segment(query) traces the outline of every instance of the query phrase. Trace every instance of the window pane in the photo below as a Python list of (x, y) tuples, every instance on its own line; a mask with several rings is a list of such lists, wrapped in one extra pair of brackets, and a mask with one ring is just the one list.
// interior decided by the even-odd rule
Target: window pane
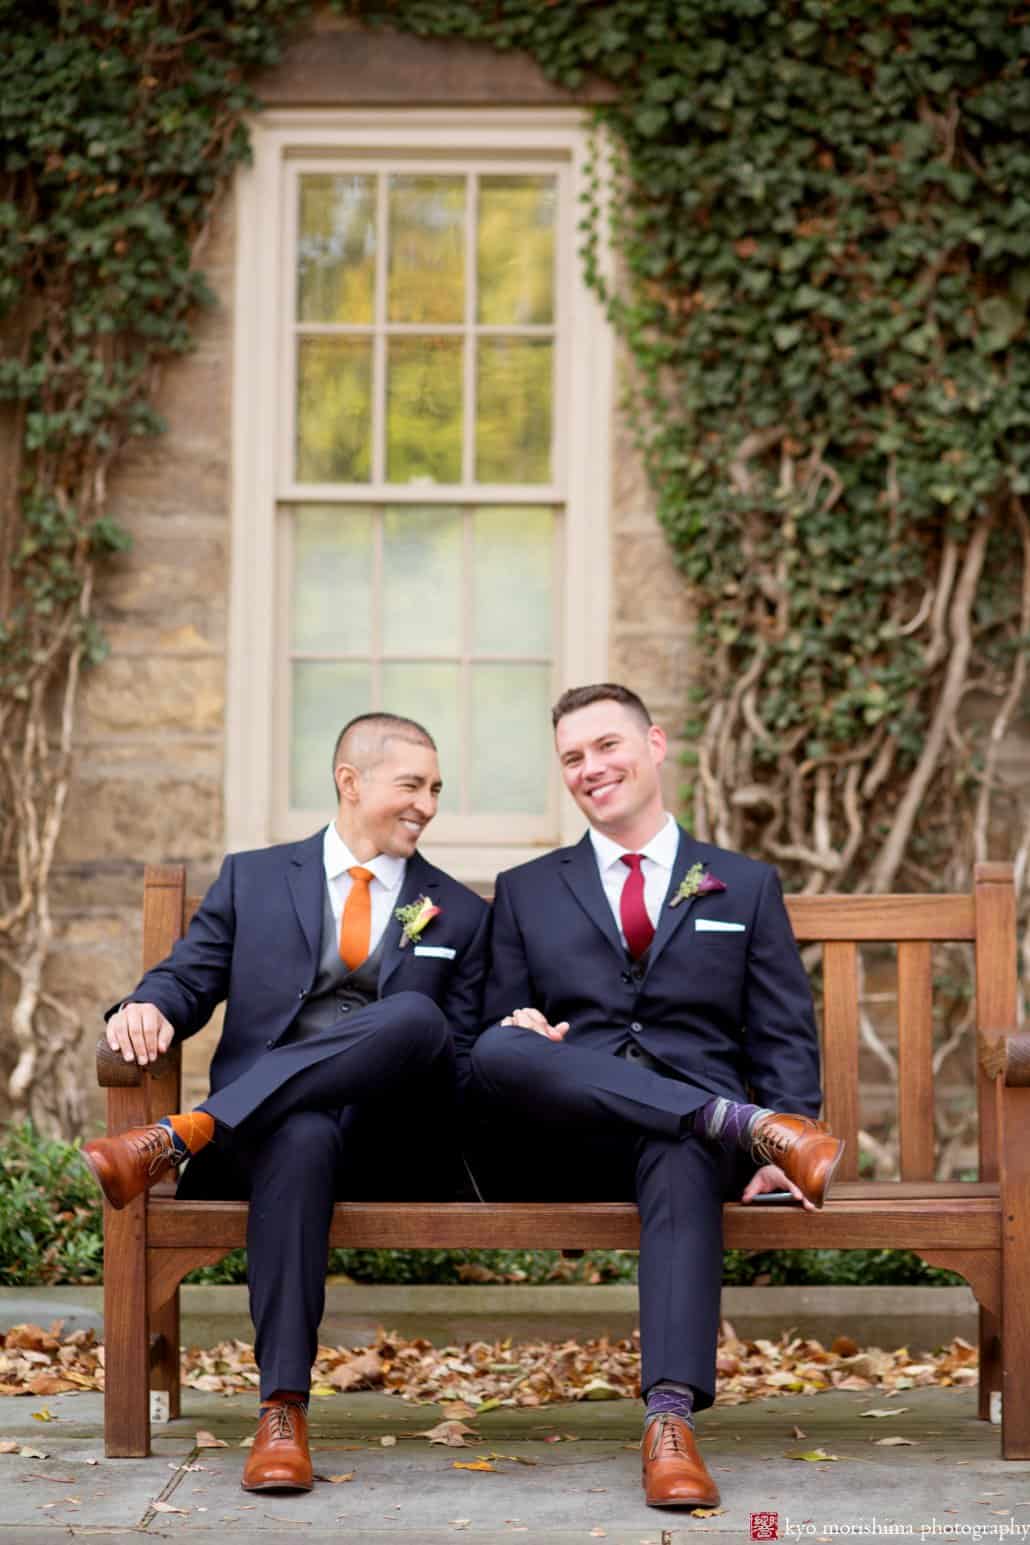
[(460, 807), (459, 668), (457, 664), (427, 664), (411, 661), (384, 664), (382, 668), (382, 709), (415, 719), (428, 730), (437, 744), (444, 787), (439, 810), (455, 812)]
[(456, 655), (460, 652), (461, 604), (462, 519), (459, 511), (451, 509), (407, 507), (387, 510), (384, 516), (383, 560), (383, 647), (386, 654)]
[(291, 645), (294, 651), (364, 654), (369, 650), (371, 623), (371, 591), (373, 576), (373, 518), (370, 510), (340, 506), (297, 508), (293, 518), (293, 561), (291, 619)]
[(387, 457), (387, 481), (408, 482), (422, 478), (435, 482), (459, 482), (461, 477), (462, 391), (462, 345), (458, 338), (421, 337), (400, 339), (395, 337), (388, 342)]
[(476, 477), (479, 482), (520, 483), (547, 483), (551, 477), (551, 412), (553, 344), (549, 341), (505, 338), (481, 339), (478, 346), (478, 392), (476, 438)]
[(302, 809), (328, 809), (333, 803), (331, 763), (333, 747), (339, 731), (349, 719), (371, 708), (370, 667), (365, 663), (294, 662), (292, 668), (290, 769), (290, 805)]
[(494, 507), (473, 512), (473, 589), (474, 599), (473, 650), (480, 654), (550, 655), (552, 645), (552, 565), (553, 517), (550, 508)]
[(554, 238), (556, 203), (556, 178), (549, 176), (482, 176), (479, 183), (477, 246), (478, 258), (478, 321), (491, 325), (537, 325), (553, 322), (554, 259)]
[(389, 322), (416, 323), (461, 323), (464, 313), (465, 178), (460, 176), (436, 176), (396, 174), (389, 177), (389, 270), (387, 316)]
[(298, 340), (297, 479), (301, 482), (367, 482), (371, 476), (371, 411), (372, 343), (366, 339), (309, 337)]
[(302, 321), (360, 324), (372, 322), (376, 243), (375, 220), (375, 180), (372, 176), (319, 174), (300, 177), (299, 204), (297, 316)]
[(472, 774), (471, 805), (475, 812), (545, 814), (548, 802), (548, 780), (551, 775), (553, 755), (550, 720), (551, 671), (549, 666), (480, 664), (472, 666)]

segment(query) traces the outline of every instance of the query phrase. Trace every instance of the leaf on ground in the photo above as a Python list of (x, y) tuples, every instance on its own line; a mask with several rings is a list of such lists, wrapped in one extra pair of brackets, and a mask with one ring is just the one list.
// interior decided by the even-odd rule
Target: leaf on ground
[(18, 1453), (20, 1445), (16, 1442), (5, 1440), (0, 1443), (0, 1454), (9, 1454)]
[(178, 1507), (172, 1504), (162, 1501), (157, 1501), (150, 1504), (153, 1511), (165, 1514), (177, 1514), (188, 1516), (190, 1510), (185, 1508)]
[(456, 1469), (480, 1472), (495, 1472), (495, 1467), (490, 1461), (483, 1459), (478, 1459), (473, 1461), (467, 1462), (456, 1461), (452, 1462), (452, 1467)]
[(877, 1440), (873, 1440), (877, 1446), (917, 1446), (916, 1440), (912, 1440), (901, 1436), (891, 1436)]
[(347, 1483), (353, 1481), (355, 1472), (352, 1472), (330, 1475), (324, 1478), (331, 1484), (336, 1485)]
[(797, 1425), (794, 1425), (792, 1429), (791, 1434), (794, 1439), (802, 1439), (807, 1437), (807, 1433)]
[(707, 1508), (701, 1507), (690, 1509), (690, 1514), (695, 1517), (704, 1518), (720, 1516), (726, 1513), (727, 1509), (720, 1507)]
[[(31, 1413), (33, 1419), (44, 1423), (59, 1420), (46, 1406), (39, 1410)], [(54, 1393), (57, 1391), (49, 1390), (41, 1390), (37, 1388), (33, 1388), (32, 1393)], [(44, 1380), (33, 1380), (33, 1386), (37, 1385)], [(57, 1381), (46, 1380), (46, 1382), (61, 1382)]]
[(198, 1448), (226, 1448), (230, 1446), (226, 1441), (216, 1437), (209, 1431), (202, 1429), (195, 1432), (195, 1443)]
[(860, 1418), (875, 1418), (880, 1419), (894, 1417), (903, 1413), (912, 1408), (899, 1406), (891, 1408), (874, 1408), (863, 1411), (858, 1414)]
[(828, 1453), (821, 1448), (812, 1450), (788, 1454), (784, 1457), (794, 1460), (814, 1462), (837, 1461), (840, 1456)]
[(396, 1446), (398, 1440), (396, 1436), (392, 1435), (383, 1435), (380, 1439), (380, 1445), (384, 1447), (389, 1447)]
[(600, 1378), (596, 1378), (589, 1381), (581, 1391), (580, 1398), (586, 1400), (611, 1400), (621, 1398), (621, 1392), (605, 1380)]
[(415, 1434), (415, 1436), (426, 1438), (432, 1443), (455, 1447), (467, 1446), (465, 1442), (465, 1434), (477, 1435), (474, 1428), (461, 1421), (452, 1419), (440, 1422), (431, 1429)]
[(45, 1459), (49, 1457), (48, 1453), (26, 1445), (20, 1445), (17, 1450), (20, 1457), (39, 1459)]

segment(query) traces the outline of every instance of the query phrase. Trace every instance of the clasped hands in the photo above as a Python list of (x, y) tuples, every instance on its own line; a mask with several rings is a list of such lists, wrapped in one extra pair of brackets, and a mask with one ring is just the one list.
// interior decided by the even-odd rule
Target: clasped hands
[[(786, 1191), (807, 1210), (816, 1211), (815, 1207), (805, 1199), (799, 1188), (788, 1178), (780, 1167), (770, 1164), (758, 1169), (749, 1181), (739, 1200), (746, 1205), (760, 1195), (771, 1192)], [(562, 1041), (570, 1027), (569, 1022), (564, 1021), (552, 1026), (539, 1010), (532, 1008), (519, 1008), (501, 1020), (501, 1025), (518, 1027), (530, 1030), (552, 1041)]]

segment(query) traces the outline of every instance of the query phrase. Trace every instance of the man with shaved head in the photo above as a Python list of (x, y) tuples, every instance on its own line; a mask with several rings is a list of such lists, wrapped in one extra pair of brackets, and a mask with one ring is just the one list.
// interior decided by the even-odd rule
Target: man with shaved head
[(469, 1049), (480, 1027), (489, 909), (481, 899), (417, 853), (419, 839), (436, 812), (442, 785), (434, 740), (419, 723), (385, 712), (353, 718), (341, 731), (332, 756), (337, 815), (327, 827), (302, 842), (228, 856), (182, 941), (107, 1016), (107, 1042), (127, 1060), (145, 1065), (204, 1026), (218, 1003), (226, 1001), (224, 1025), (210, 1069), (211, 1095), (195, 1110), (85, 1144), (83, 1152), (110, 1204), (118, 1209), (188, 1159), (179, 1187), (180, 1196), (248, 1199), (248, 1280), (260, 1377), (261, 1421), (242, 1478), (246, 1490), (311, 1490), (312, 1474), (305, 1413), (323, 1306), (330, 1220), (336, 1199), (420, 1200), (453, 1194), (457, 1153), (448, 1146), (456, 1095), (468, 1078)]

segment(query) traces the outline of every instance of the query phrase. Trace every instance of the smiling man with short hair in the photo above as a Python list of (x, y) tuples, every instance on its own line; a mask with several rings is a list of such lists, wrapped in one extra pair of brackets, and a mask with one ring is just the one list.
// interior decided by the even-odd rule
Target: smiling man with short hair
[(582, 841), (498, 876), (483, 1031), (472, 1052), (474, 1083), (489, 1122), (490, 1140), (474, 1163), (484, 1191), (518, 1200), (610, 1200), (632, 1195), (641, 1217), (639, 1282), (642, 1384), (647, 1403), (643, 1447), (643, 1479), (648, 1503), (657, 1506), (713, 1506), (720, 1497), (693, 1441), (693, 1413), (714, 1400), (724, 1198), (741, 1195), (745, 1203), (781, 1189), (807, 1207), (820, 1207), (844, 1145), (813, 1119), (821, 1104), (817, 1037), (809, 988), (773, 868), (693, 839), (664, 809), (659, 776), (667, 740), (635, 692), (608, 683), (567, 691), (553, 710), (556, 749), (565, 786), (591, 826)]
[(83, 1152), (112, 1206), (120, 1207), (188, 1159), (179, 1192), (194, 1198), (248, 1198), (248, 1276), (261, 1384), (262, 1419), (242, 1477), (245, 1489), (312, 1489), (305, 1407), (323, 1307), (329, 1228), (335, 1199), (425, 1199), (452, 1195), (459, 1156), (447, 1146), (457, 1088), (467, 1074), (468, 1044), (480, 1026), (489, 911), (482, 899), (421, 857), (416, 845), (437, 810), (441, 781), (435, 743), (421, 724), (391, 714), (374, 712), (350, 721), (337, 740), (333, 761), (336, 819), (306, 841), (228, 856), (181, 942), (107, 1018), (107, 1042), (127, 1059), (144, 1065), (202, 1028), (219, 1002), (226, 1000), (225, 1024), (211, 1067), (211, 1095), (195, 1110), (84, 1145)]

